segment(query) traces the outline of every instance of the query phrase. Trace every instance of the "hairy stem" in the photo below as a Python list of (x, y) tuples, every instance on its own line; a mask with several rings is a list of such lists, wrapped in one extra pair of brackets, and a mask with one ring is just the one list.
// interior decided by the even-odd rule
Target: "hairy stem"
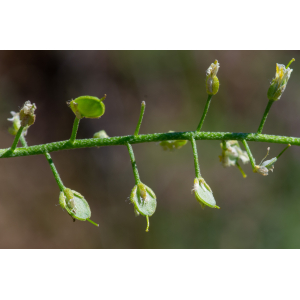
[(0, 158), (5, 158), (27, 156), (44, 154), (46, 148), (49, 153), (56, 151), (84, 148), (107, 146), (126, 145), (127, 143), (136, 144), (154, 142), (159, 142), (169, 140), (191, 140), (191, 136), (196, 140), (233, 140), (257, 142), (264, 142), (282, 144), (289, 144), (297, 146), (300, 146), (300, 138), (292, 137), (271, 135), (251, 133), (214, 132), (182, 132), (160, 133), (149, 134), (134, 136), (133, 135), (107, 138), (97, 138), (75, 140), (73, 144), (70, 144), (69, 140), (50, 143), (33, 146), (16, 148), (14, 152), (12, 153), (9, 148), (4, 149), (0, 149)]
[(197, 148), (196, 143), (194, 137), (192, 137), (190, 141), (191, 141), (192, 146), (193, 150), (194, 160), (195, 174), (197, 178), (200, 178), (201, 176), (199, 163), (198, 158)]
[(10, 149), (11, 152), (14, 152), (16, 148), (22, 134), (24, 127), (22, 126), (21, 125), (16, 135), (12, 145)]
[(136, 185), (137, 185), (141, 182), (140, 180), (138, 171), (136, 163), (135, 158), (132, 147), (128, 142), (126, 145), (128, 149), (131, 161), (133, 171)]
[(20, 141), (23, 147), (28, 147), (28, 145), (25, 138), (23, 134), (21, 134), (20, 139)]
[(244, 140), (246, 139), (242, 140), (242, 142), (246, 150), (250, 160), (253, 171), (255, 170), (255, 159), (254, 159), (250, 149), (246, 140)]
[(270, 100), (269, 101), (266, 108), (262, 119), (258, 129), (257, 134), (261, 134), (262, 131), (268, 115), (270, 109), (274, 101)]
[(57, 171), (50, 155), (47, 151), (46, 153), (44, 153), (45, 156), (49, 164), (54, 176), (57, 183), (61, 191), (63, 191), (65, 188)]
[(208, 95), (208, 98), (205, 106), (204, 111), (199, 124), (196, 130), (198, 133), (201, 129), (203, 124), (207, 113), (209, 108), (212, 97), (212, 95)]
[(80, 119), (79, 119), (76, 117), (73, 124), (72, 133), (69, 141), (73, 144), (76, 138), (77, 133), (79, 125)]
[(139, 132), (143, 117), (145, 109), (146, 104), (145, 101), (142, 101), (140, 115), (138, 123), (135, 131), (134, 136), (138, 136)]

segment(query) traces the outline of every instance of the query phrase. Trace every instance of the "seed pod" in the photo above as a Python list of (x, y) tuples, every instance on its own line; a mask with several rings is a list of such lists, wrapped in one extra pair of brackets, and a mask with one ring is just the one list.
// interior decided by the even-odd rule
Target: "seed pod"
[(216, 75), (217, 75), (218, 70), (219, 68), (219, 64), (217, 60), (215, 60), (215, 62), (211, 64), (206, 73), (206, 90), (208, 95), (214, 95), (218, 92), (219, 88), (219, 81)]
[[(185, 145), (187, 144), (187, 140), (169, 140), (165, 141), (159, 143), (161, 147), (162, 145), (163, 150), (168, 150), (173, 151), (175, 149), (179, 149)], [(175, 132), (173, 131), (169, 131), (169, 133)]]
[(106, 97), (106, 94), (104, 97), (100, 99), (96, 97), (90, 96), (81, 96), (73, 100), (68, 103), (70, 107), (78, 119), (84, 118), (99, 118), (104, 114), (105, 110), (105, 106), (103, 102), (103, 101)]
[(19, 116), (21, 122), (21, 126), (25, 127), (26, 126), (30, 127), (33, 123), (34, 124), (36, 116), (34, 113), (36, 109), (36, 108), (35, 104), (31, 104), (31, 102), (30, 101), (26, 101), (23, 107), (20, 111)]
[(109, 137), (105, 131), (106, 130), (102, 130), (100, 131), (95, 133), (93, 137), (94, 138), (108, 138)]
[(211, 189), (202, 177), (198, 178), (195, 178), (194, 181), (194, 186), (192, 190), (195, 194), (196, 199), (197, 199), (203, 208), (204, 208), (205, 205), (210, 207), (213, 208), (219, 208), (217, 209), (221, 208), (217, 206)]

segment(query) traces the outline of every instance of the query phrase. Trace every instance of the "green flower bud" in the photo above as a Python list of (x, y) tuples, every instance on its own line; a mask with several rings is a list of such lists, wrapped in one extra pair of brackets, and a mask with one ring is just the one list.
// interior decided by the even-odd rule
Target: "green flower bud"
[(86, 221), (86, 220), (93, 224), (97, 226), (100, 226), (89, 219), (91, 216), (91, 211), (88, 203), (83, 196), (79, 193), (75, 191), (65, 187), (64, 191), (60, 192), (59, 201), (59, 205), (68, 212), (69, 215), (74, 219), (76, 219), (82, 221)]
[(148, 232), (149, 228), (149, 217), (153, 215), (156, 209), (157, 203), (156, 197), (154, 193), (151, 188), (142, 183), (137, 184), (139, 185), (135, 185), (131, 193), (130, 197), (130, 201), (133, 203), (134, 207), (134, 211), (136, 215), (142, 214), (141, 215), (146, 217), (147, 219), (147, 227), (146, 232)]
[(101, 131), (95, 133), (93, 137), (94, 138), (108, 138), (109, 137), (106, 132), (105, 130), (101, 130)]
[(34, 113), (36, 109), (36, 108), (35, 104), (31, 104), (31, 102), (30, 101), (26, 101), (24, 105), (19, 114), (19, 117), (21, 122), (21, 126), (25, 127), (28, 126), (28, 127), (34, 124), (36, 116)]
[[(287, 83), (293, 70), (288, 67), (284, 67), (286, 66), (282, 64), (276, 64), (276, 72), (275, 77), (272, 81), (267, 93), (268, 99), (272, 101), (276, 101), (279, 100), (283, 93), (286, 88)], [(289, 63), (290, 66), (290, 64), (294, 59)]]
[(211, 189), (202, 177), (198, 178), (195, 178), (194, 181), (194, 185), (192, 191), (193, 193), (194, 191), (195, 195), (196, 198), (203, 208), (205, 207), (205, 205), (210, 207), (213, 208), (217, 208), (219, 209), (220, 207), (216, 205), (216, 201), (215, 200)]
[(105, 106), (103, 102), (103, 101), (106, 97), (106, 95), (104, 95), (104, 97), (100, 99), (96, 97), (88, 96), (81, 96), (72, 101), (68, 102), (68, 104), (78, 119), (84, 118), (99, 118), (104, 114), (105, 110)]
[(217, 60), (215, 60), (215, 62), (211, 64), (206, 73), (206, 90), (208, 95), (214, 95), (218, 92), (219, 88), (219, 81), (216, 75), (217, 75), (218, 70), (219, 68), (219, 64)]
[[(185, 145), (187, 144), (187, 140), (169, 140), (165, 141), (159, 143), (161, 147), (162, 145), (163, 150), (168, 150), (173, 151), (175, 149), (179, 149)], [(169, 131), (169, 133), (175, 132), (173, 131)]]

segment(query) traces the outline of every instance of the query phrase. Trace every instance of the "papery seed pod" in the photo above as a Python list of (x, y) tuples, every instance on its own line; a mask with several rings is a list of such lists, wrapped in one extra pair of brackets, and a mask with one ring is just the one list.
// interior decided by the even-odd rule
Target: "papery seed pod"
[(192, 190), (195, 194), (196, 199), (197, 199), (203, 208), (204, 208), (205, 205), (210, 207), (213, 208), (217, 208), (219, 209), (220, 207), (216, 205), (216, 201), (215, 200), (211, 189), (209, 186), (202, 177), (198, 178), (195, 178), (194, 181), (194, 185)]
[(69, 215), (74, 219), (76, 219), (82, 221), (88, 221), (97, 226), (100, 226), (89, 219), (91, 216), (91, 211), (88, 203), (83, 196), (79, 193), (75, 191), (65, 187), (64, 191), (60, 192), (59, 199), (59, 205), (68, 212)]
[(20, 111), (19, 116), (21, 124), (21, 126), (25, 127), (28, 126), (28, 127), (34, 124), (36, 116), (34, 113), (36, 109), (36, 107), (34, 103), (32, 105), (30, 101), (26, 101), (23, 107)]
[(95, 133), (93, 137), (94, 138), (108, 138), (109, 137), (106, 132), (105, 130), (101, 130), (101, 131)]
[[(156, 197), (152, 189), (142, 183), (137, 184), (139, 185), (135, 185), (131, 193), (130, 197), (130, 201), (133, 203), (134, 207), (134, 211), (136, 215), (142, 214), (141, 215), (146, 217), (147, 219), (147, 225), (149, 223), (148, 217), (152, 216), (154, 213), (156, 209), (157, 203)], [(148, 231), (148, 226), (147, 226), (147, 230), (145, 231)]]
[(218, 92), (219, 88), (219, 81), (216, 75), (217, 75), (218, 70), (219, 68), (219, 64), (217, 60), (215, 60), (215, 62), (211, 64), (206, 73), (206, 90), (208, 95), (214, 95)]
[(105, 110), (105, 106), (103, 102), (103, 101), (106, 97), (106, 95), (104, 95), (104, 97), (100, 99), (96, 97), (90, 96), (81, 96), (73, 100), (68, 103), (70, 107), (78, 119), (85, 118), (99, 118), (104, 114)]

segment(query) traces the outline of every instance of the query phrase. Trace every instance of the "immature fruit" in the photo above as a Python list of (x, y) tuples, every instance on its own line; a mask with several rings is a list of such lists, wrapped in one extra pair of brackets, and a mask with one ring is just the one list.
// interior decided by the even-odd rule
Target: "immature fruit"
[(90, 96), (81, 96), (69, 102), (69, 105), (72, 110), (78, 119), (84, 118), (99, 118), (104, 114), (105, 110), (105, 106), (103, 102), (103, 101), (106, 97), (106, 94), (104, 97), (100, 99), (96, 97)]

